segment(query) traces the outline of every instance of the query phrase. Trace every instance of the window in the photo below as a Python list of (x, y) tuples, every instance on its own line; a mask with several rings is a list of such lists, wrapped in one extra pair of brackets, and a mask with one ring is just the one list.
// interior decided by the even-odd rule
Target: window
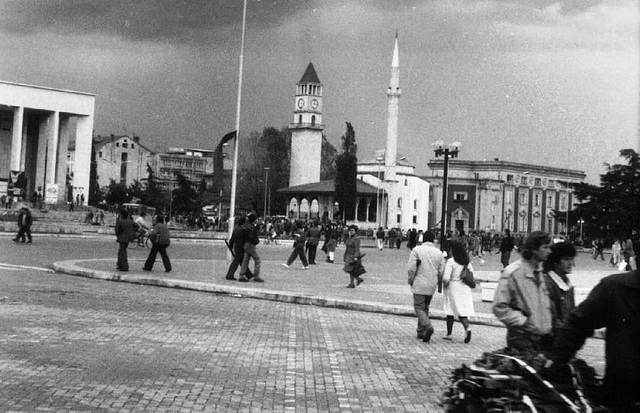
[(414, 206), (414, 209), (418, 209), (418, 201), (416, 198), (413, 203), (414, 204), (413, 208)]
[(542, 185), (542, 181), (541, 178), (535, 178), (535, 186), (540, 186)]
[(412, 222), (413, 224), (417, 224), (417, 217), (415, 214), (412, 219)]
[(122, 145), (123, 148), (128, 148), (128, 143), (124, 142)]
[(521, 179), (521, 184), (523, 185), (527, 185), (527, 183), (528, 181), (526, 176), (522, 176)]
[(115, 146), (116, 144), (116, 147), (118, 147), (120, 146), (119, 142), (116, 142)]
[(13, 114), (10, 112), (1, 112), (0, 121), (0, 129), (6, 131), (12, 131), (13, 121)]
[(468, 193), (466, 192), (454, 192), (454, 201), (457, 202), (463, 202), (468, 200)]
[(507, 177), (507, 183), (513, 183), (514, 179), (514, 176), (512, 174), (508, 174)]
[(122, 153), (121, 154), (121, 160), (122, 162), (126, 162), (128, 159), (128, 153), (124, 152)]
[(404, 186), (408, 186), (408, 179), (405, 179), (404, 182)]
[(398, 198), (397, 205), (398, 208), (402, 208), (402, 198)]
[(534, 195), (534, 205), (536, 206), (540, 206), (540, 194), (535, 193), (537, 194)]
[(135, 149), (135, 144), (131, 144), (131, 149)]
[(401, 216), (402, 218), (401, 214), (397, 214), (397, 219), (396, 221), (399, 225), (401, 222)]
[(522, 192), (519, 194), (520, 200), (520, 204), (523, 205), (527, 205), (528, 203), (528, 193), (524, 192)]
[(313, 127), (315, 124), (316, 119), (315, 115), (312, 115), (311, 119), (311, 123)]
[(509, 191), (505, 193), (505, 204), (511, 205), (513, 202), (513, 192)]
[(102, 151), (99, 151), (98, 156), (100, 158), (104, 157), (103, 156), (103, 155)]
[(549, 208), (553, 207), (554, 202), (554, 198), (553, 195), (548, 195), (547, 202), (547, 207)]
[(298, 119), (298, 123), (301, 124), (302, 124), (302, 115), (299, 115)]

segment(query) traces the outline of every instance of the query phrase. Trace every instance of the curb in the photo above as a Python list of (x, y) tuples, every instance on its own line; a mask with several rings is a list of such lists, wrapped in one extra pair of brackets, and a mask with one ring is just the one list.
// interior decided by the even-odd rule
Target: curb
[[(251, 298), (302, 305), (307, 305), (356, 311), (378, 313), (401, 316), (415, 317), (414, 307), (361, 301), (348, 300), (309, 295), (303, 295), (280, 291), (217, 285), (213, 283), (184, 281), (185, 280), (151, 278), (147, 276), (87, 269), (80, 267), (75, 263), (88, 261), (86, 260), (72, 260), (53, 263), (52, 268), (57, 272), (87, 278), (151, 286), (204, 292), (243, 298)], [(475, 317), (469, 317), (470, 323), (505, 328), (492, 314), (477, 313)], [(433, 309), (429, 311), (430, 318), (444, 320), (446, 317), (443, 311)]]

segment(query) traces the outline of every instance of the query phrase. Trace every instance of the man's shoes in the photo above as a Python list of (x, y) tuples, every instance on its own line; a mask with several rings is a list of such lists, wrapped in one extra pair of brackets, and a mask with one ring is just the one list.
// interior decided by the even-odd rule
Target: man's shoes
[(20, 243), (25, 243), (25, 240), (21, 240), (23, 241), (20, 241)]
[(235, 281), (236, 279), (236, 278), (232, 276), (230, 277), (225, 277), (226, 280), (231, 280)]
[(302, 266), (301, 269), (306, 270), (310, 269), (309, 268), (308, 266)]
[(465, 336), (464, 343), (469, 343), (471, 339), (471, 330), (469, 329), (467, 329), (465, 333)]
[(144, 270), (142, 271), (146, 271), (149, 272), (153, 270), (145, 267), (141, 268)]
[(431, 337), (433, 334), (435, 329), (431, 328), (426, 331), (422, 341), (426, 343), (430, 341)]
[(118, 268), (118, 271), (124, 272), (128, 272), (129, 271), (128, 269)]
[(355, 288), (355, 285), (354, 284), (350, 284), (345, 288)]
[(13, 242), (17, 243), (20, 241), (17, 239), (12, 239)]
[(443, 338), (443, 339), (448, 341), (452, 341), (452, 338), (450, 334), (449, 334), (444, 337)]
[(239, 276), (241, 277), (237, 280), (240, 282), (249, 282), (249, 279), (248, 278), (244, 276)]
[(264, 281), (265, 280), (257, 276), (254, 276), (252, 279), (253, 282), (263, 283)]
[(363, 283), (364, 281), (363, 279), (359, 278), (357, 278), (356, 281), (356, 285), (359, 285)]
[(286, 268), (289, 268), (289, 265), (285, 263), (282, 263), (281, 265)]
[(171, 269), (167, 269), (166, 268), (165, 273), (167, 273), (171, 272)]
[(422, 340), (424, 337), (424, 333), (417, 333), (417, 338), (418, 340)]
[(27, 241), (27, 243), (32, 243), (32, 240), (28, 240), (30, 241)]

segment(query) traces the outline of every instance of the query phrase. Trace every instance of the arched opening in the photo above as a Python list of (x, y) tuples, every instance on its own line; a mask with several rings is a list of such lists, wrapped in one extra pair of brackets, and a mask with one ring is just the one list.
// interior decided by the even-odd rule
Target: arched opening
[(316, 119), (315, 115), (312, 115), (311, 120), (311, 125), (314, 126), (315, 126), (315, 123)]

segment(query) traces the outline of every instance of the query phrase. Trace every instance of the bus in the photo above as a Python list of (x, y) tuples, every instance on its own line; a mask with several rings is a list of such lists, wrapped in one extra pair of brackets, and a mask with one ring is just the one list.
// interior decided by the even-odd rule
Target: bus
[(156, 208), (147, 206), (142, 204), (132, 203), (125, 203), (121, 206), (128, 211), (129, 215), (139, 215), (143, 212), (153, 218), (156, 214)]

